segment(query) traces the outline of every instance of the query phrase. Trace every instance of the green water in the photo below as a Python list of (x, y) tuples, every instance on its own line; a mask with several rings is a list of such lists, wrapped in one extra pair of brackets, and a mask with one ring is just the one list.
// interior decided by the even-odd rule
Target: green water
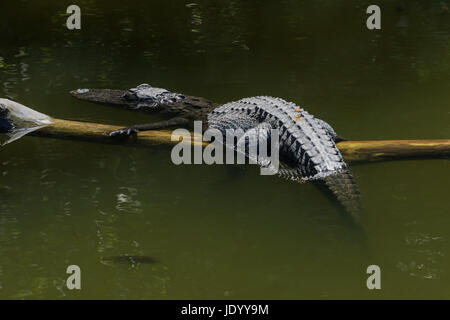
[[(0, 298), (49, 299), (108, 298), (145, 299), (204, 298), (268, 298), (273, 299), (328, 298), (450, 298), (450, 248), (449, 159), (398, 161), (351, 165), (363, 195), (364, 226), (361, 230), (350, 225), (335, 204), (311, 184), (300, 185), (269, 176), (261, 176), (255, 166), (240, 170), (223, 166), (175, 166), (170, 162), (170, 147), (147, 149), (32, 137), (26, 137), (0, 149)], [(395, 139), (450, 138), (450, 14), (442, 7), (450, 1), (377, 1), (382, 10), (382, 31), (368, 31), (365, 24), (368, 1), (126, 1), (77, 0), (82, 12), (82, 30), (70, 31), (65, 27), (66, 9), (73, 1), (14, 1), (0, 3), (0, 97), (12, 99), (54, 117), (126, 125), (153, 120), (148, 115), (77, 101), (68, 95), (68, 90), (89, 87), (126, 89), (144, 83), (221, 102), (257, 95), (278, 96), (300, 104), (311, 113), (329, 122), (341, 135), (349, 139)], [(369, 291), (366, 286), (366, 268), (373, 263), (381, 267), (382, 290)], [(66, 289), (67, 265), (79, 265), (82, 271), (81, 291)], [(104, 258), (123, 255), (151, 256), (159, 261), (151, 264), (114, 263)]]

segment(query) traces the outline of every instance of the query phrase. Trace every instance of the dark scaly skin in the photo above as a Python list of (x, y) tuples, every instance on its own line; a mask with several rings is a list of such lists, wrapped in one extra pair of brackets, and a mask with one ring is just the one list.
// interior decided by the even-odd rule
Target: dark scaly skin
[(167, 98), (161, 103), (147, 105), (147, 100), (141, 100), (135, 97), (134, 88), (128, 91), (104, 89), (88, 89), (87, 93), (77, 90), (70, 93), (78, 99), (123, 107), (127, 109), (149, 112), (156, 112), (169, 118), (169, 120), (150, 124), (137, 125), (113, 132), (112, 135), (119, 135), (128, 136), (133, 133), (146, 130), (159, 129), (172, 126), (192, 127), (194, 120), (201, 120), (205, 128), (215, 128), (223, 132), (227, 129), (239, 129), (248, 130), (262, 123), (269, 123), (271, 128), (279, 129), (280, 139), (280, 159), (289, 164), (290, 169), (280, 168), (280, 175), (288, 176), (293, 180), (304, 179), (323, 182), (350, 214), (358, 221), (361, 208), (359, 191), (355, 181), (336, 145), (336, 141), (341, 140), (328, 123), (314, 117), (298, 106), (283, 99), (263, 96), (243, 99), (220, 106), (206, 99), (178, 94), (176, 99), (170, 100), (175, 95), (169, 91), (162, 93), (163, 98), (167, 93)]
[(349, 170), (342, 172), (333, 174), (327, 177), (323, 178), (323, 181), (328, 188), (342, 205), (351, 215), (356, 223), (361, 224), (361, 215), (362, 209), (360, 192), (356, 182)]

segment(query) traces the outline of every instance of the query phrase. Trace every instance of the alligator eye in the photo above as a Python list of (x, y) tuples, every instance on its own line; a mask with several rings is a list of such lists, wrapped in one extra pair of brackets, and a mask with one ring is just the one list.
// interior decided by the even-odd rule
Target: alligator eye
[(130, 101), (134, 101), (138, 100), (136, 96), (136, 95), (130, 93), (126, 93), (123, 97), (127, 100)]

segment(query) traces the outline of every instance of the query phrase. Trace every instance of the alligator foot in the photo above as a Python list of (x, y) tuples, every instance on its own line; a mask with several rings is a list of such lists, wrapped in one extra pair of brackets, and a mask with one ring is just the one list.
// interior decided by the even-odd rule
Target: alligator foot
[(137, 128), (132, 127), (128, 127), (126, 128), (120, 129), (109, 132), (108, 135), (111, 137), (125, 137), (136, 136), (139, 131)]

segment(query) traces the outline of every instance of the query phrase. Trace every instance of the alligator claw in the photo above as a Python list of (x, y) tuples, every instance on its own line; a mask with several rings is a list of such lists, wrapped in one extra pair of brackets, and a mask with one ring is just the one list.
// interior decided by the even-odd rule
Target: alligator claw
[(139, 131), (132, 127), (128, 127), (130, 128), (125, 128), (113, 131), (108, 134), (111, 137), (127, 137), (138, 134), (136, 133)]

